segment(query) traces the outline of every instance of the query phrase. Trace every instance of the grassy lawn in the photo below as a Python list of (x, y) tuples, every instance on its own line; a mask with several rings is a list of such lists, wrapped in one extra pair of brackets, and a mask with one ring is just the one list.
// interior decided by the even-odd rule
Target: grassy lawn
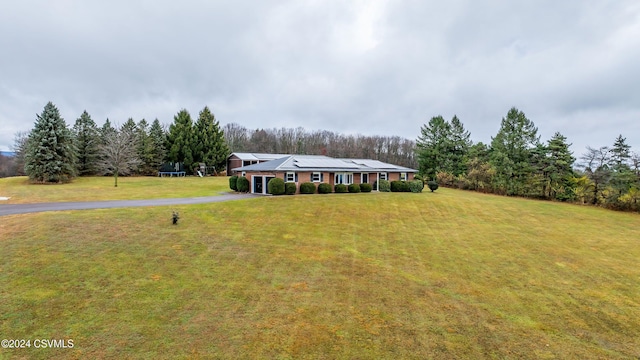
[(29, 183), (27, 177), (0, 178), (0, 197), (10, 197), (9, 201), (1, 201), (0, 205), (7, 204), (50, 202), (115, 200), (166, 198), (181, 197), (196, 197), (217, 195), (221, 192), (229, 191), (228, 177), (175, 177), (171, 178), (145, 177), (118, 177), (118, 187), (114, 187), (113, 177), (83, 177), (77, 178), (70, 184), (35, 185)]
[(170, 225), (171, 208), (163, 207), (56, 212), (2, 217), (0, 224), (0, 338), (24, 339), (74, 339), (74, 349), (0, 349), (0, 358), (164, 358), (168, 359), (193, 358), (459, 359), (474, 358), (521, 359), (626, 359), (640, 357), (640, 216), (585, 207), (494, 196), (440, 188), (435, 194), (386, 193), (268, 197), (232, 202), (177, 207), (182, 217), (178, 226)]

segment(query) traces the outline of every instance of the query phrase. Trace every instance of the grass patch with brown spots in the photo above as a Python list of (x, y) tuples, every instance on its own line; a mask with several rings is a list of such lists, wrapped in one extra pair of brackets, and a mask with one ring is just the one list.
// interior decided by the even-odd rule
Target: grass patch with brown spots
[(2, 201), (0, 204), (15, 204), (53, 202), (68, 202), (114, 200), (128, 200), (210, 196), (217, 195), (221, 192), (230, 192), (228, 177), (119, 177), (118, 187), (114, 187), (113, 177), (83, 177), (75, 178), (72, 183), (62, 184), (33, 184), (29, 183), (28, 177), (13, 177), (0, 179), (0, 196), (11, 198), (7, 201)]
[(386, 193), (266, 197), (234, 202), (176, 207), (182, 218), (177, 226), (171, 225), (171, 209), (166, 207), (76, 211), (7, 216), (0, 222), (0, 334), (5, 338), (73, 338), (74, 349), (1, 349), (0, 357), (54, 358), (236, 358), (419, 359), (502, 358), (525, 359), (624, 359), (640, 357), (640, 245), (640, 216), (594, 208), (487, 195), (440, 188), (436, 193)]

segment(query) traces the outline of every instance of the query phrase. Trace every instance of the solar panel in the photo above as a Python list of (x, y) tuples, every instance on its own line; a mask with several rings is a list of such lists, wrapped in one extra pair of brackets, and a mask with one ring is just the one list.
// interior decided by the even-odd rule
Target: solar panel
[(333, 168), (350, 169), (357, 168), (356, 164), (351, 164), (345, 161), (339, 159), (325, 158), (300, 158), (295, 160), (295, 165), (300, 168)]
[(393, 169), (397, 168), (397, 167), (391, 164), (389, 164), (376, 160), (360, 159), (356, 159), (358, 160), (353, 160), (355, 164), (363, 165), (370, 168), (383, 169)]

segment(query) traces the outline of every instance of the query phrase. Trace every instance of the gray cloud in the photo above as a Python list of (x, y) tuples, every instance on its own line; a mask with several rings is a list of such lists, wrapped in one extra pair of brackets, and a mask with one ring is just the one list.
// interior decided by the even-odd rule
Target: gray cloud
[(390, 135), (417, 138), (420, 126), (439, 113), (449, 119), (456, 113), (471, 131), (473, 140), (488, 142), (500, 127), (500, 120), (513, 105), (524, 111), (537, 125), (544, 140), (559, 130), (572, 141), (577, 155), (587, 146), (611, 145), (618, 134), (625, 136), (636, 151), (640, 151), (640, 73), (636, 64), (640, 54), (640, 9), (635, 1), (520, 1), (448, 1), (242, 1), (232, 2), (190, 1), (85, 2), (76, 0), (34, 1), (0, 3), (0, 45), (4, 55), (0, 59), (0, 150), (10, 147), (14, 132), (29, 129), (47, 101), (54, 101), (69, 125), (86, 109), (100, 125), (107, 118), (120, 124), (130, 117), (170, 123), (179, 109), (186, 108), (195, 116), (207, 104), (221, 123), (237, 122), (247, 127), (302, 127), (352, 133)]

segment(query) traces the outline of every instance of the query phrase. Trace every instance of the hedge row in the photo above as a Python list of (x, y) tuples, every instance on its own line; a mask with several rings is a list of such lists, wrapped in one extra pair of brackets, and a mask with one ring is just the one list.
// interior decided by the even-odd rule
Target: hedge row
[[(320, 194), (325, 194), (333, 192), (340, 193), (348, 193), (371, 192), (377, 185), (380, 192), (412, 192), (417, 193), (422, 191), (425, 183), (421, 180), (405, 181), (393, 181), (381, 180), (372, 185), (367, 183), (361, 184), (349, 184), (351, 185), (337, 184), (332, 188), (328, 183), (320, 183), (316, 188), (316, 184), (309, 182), (301, 183), (299, 189), (301, 194), (313, 194), (317, 192)], [(283, 179), (279, 178), (275, 178), (270, 180), (267, 186), (267, 193), (275, 195), (280, 195), (284, 194), (291, 195), (296, 193), (297, 188), (295, 183), (289, 182), (285, 183)], [(245, 177), (233, 175), (229, 179), (229, 185), (232, 190), (240, 192), (248, 192), (250, 189), (250, 181)], [(438, 184), (434, 180), (427, 183), (429, 188), (433, 192), (438, 188)]]

